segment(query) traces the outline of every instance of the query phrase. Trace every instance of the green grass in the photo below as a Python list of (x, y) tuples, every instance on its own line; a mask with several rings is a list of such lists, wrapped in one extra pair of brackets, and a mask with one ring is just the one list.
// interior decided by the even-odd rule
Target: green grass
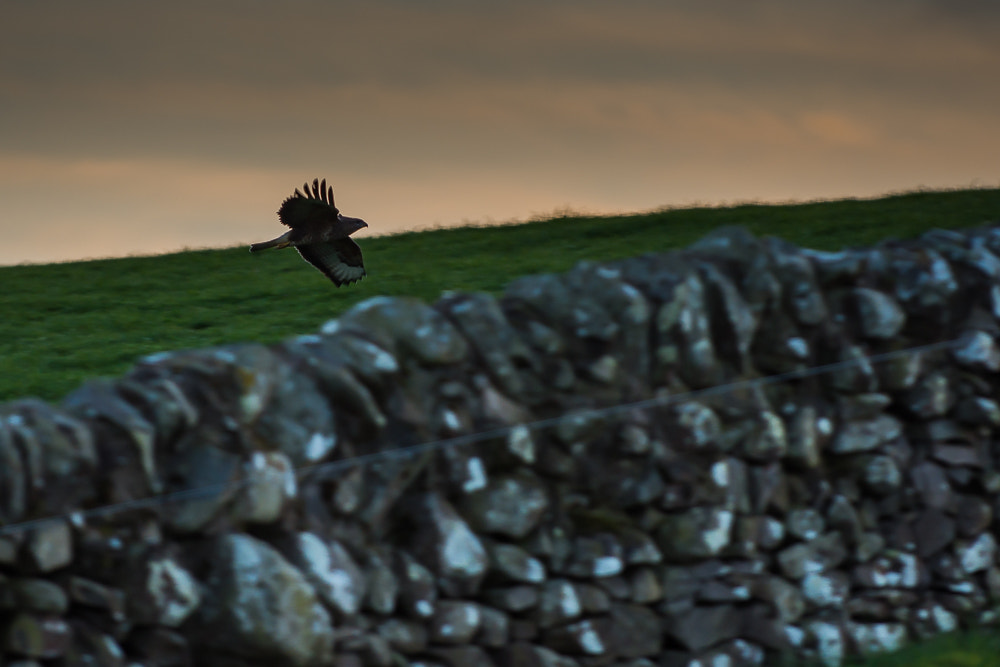
[[(905, 193), (872, 200), (848, 200), (786, 205), (741, 205), (724, 208), (690, 208), (616, 217), (563, 217), (503, 227), (440, 230), (376, 238), (360, 238), (370, 276), (355, 286), (337, 289), (289, 249), (251, 256), (245, 247), (159, 256), (35, 266), (0, 267), (0, 401), (33, 395), (55, 402), (88, 377), (121, 375), (140, 357), (153, 352), (245, 341), (273, 342), (289, 336), (316, 331), (320, 324), (358, 302), (377, 295), (414, 295), (432, 301), (444, 290), (478, 290), (499, 293), (510, 280), (526, 274), (565, 271), (581, 259), (606, 260), (683, 247), (719, 225), (744, 225), (757, 235), (777, 235), (799, 245), (829, 250), (868, 245), (887, 237), (910, 238), (932, 228), (956, 228), (1000, 221), (1000, 188)], [(864, 664), (874, 667), (909, 665), (952, 667), (1000, 667), (1000, 639), (996, 634), (972, 633), (940, 638)]]
[(866, 245), (886, 237), (911, 237), (933, 227), (965, 227), (1000, 220), (1000, 189), (908, 193), (872, 200), (847, 200), (787, 205), (740, 205), (732, 207), (679, 209), (615, 217), (563, 217), (502, 227), (468, 227), (361, 239), (370, 276), (354, 286), (337, 289), (289, 249), (251, 256), (245, 247), (157, 256), (46, 265), (0, 267), (0, 401), (31, 395), (56, 401), (88, 377), (122, 375), (138, 357), (154, 352), (244, 341), (273, 342), (288, 336), (315, 331), (321, 323), (362, 300), (378, 295), (411, 295), (434, 301), (443, 290), (478, 290), (499, 293), (508, 282), (525, 274), (565, 271), (581, 259), (608, 260), (688, 245), (716, 226), (742, 224), (758, 235), (777, 235), (803, 246), (827, 249)]

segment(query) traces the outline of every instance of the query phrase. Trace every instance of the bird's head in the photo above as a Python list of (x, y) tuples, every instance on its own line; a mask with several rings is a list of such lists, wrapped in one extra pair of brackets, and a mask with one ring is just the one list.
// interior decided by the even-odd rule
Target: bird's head
[(367, 223), (363, 219), (348, 217), (338, 213), (338, 220), (346, 226), (348, 235), (352, 234), (360, 229), (368, 227)]

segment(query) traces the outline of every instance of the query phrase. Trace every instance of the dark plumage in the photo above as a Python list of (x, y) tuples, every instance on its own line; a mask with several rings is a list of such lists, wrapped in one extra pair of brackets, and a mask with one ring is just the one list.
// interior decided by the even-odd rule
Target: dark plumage
[(356, 282), (366, 275), (360, 247), (349, 236), (356, 231), (368, 226), (364, 220), (342, 216), (335, 205), (332, 187), (327, 187), (325, 180), (314, 179), (311, 190), (307, 182), (303, 188), (305, 194), (296, 189), (293, 195), (285, 200), (277, 212), (280, 222), (290, 228), (288, 232), (272, 240), (250, 245), (251, 252), (267, 249), (294, 246), (301, 256), (339, 286)]

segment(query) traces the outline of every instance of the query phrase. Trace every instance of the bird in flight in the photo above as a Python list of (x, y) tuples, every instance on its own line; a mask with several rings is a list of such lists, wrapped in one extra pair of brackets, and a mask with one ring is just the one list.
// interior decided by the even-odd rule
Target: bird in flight
[(365, 220), (343, 216), (335, 206), (332, 187), (327, 187), (325, 180), (314, 179), (311, 190), (308, 183), (303, 185), (304, 194), (297, 189), (281, 205), (277, 213), (281, 223), (289, 227), (289, 231), (272, 240), (250, 245), (250, 253), (270, 248), (283, 248), (293, 245), (301, 256), (325, 275), (337, 286), (354, 283), (366, 275), (361, 249), (350, 237), (352, 233), (368, 226)]

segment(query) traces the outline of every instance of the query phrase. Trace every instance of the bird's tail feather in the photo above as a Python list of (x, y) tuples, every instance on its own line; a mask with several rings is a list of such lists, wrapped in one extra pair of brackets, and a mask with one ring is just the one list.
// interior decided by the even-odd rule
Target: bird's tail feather
[(292, 245), (284, 236), (264, 242), (256, 243), (250, 245), (250, 252), (256, 252), (267, 249), (274, 248), (283, 248)]

